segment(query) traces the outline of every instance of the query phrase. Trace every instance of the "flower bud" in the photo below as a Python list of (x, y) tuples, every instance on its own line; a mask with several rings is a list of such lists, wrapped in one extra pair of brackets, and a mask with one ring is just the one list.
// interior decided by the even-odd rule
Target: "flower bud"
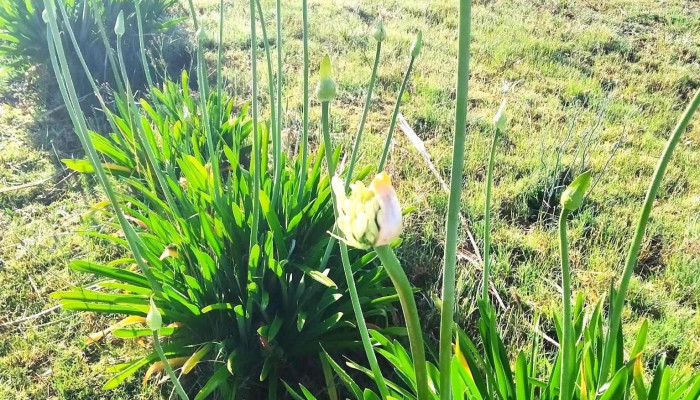
[(568, 211), (574, 211), (582, 205), (584, 196), (590, 185), (591, 174), (589, 170), (576, 178), (565, 190), (561, 197), (561, 205)]
[(368, 188), (360, 181), (351, 184), (351, 193), (348, 198), (345, 193), (344, 181), (337, 177), (333, 177), (332, 183), (333, 191), (336, 197), (338, 212), (337, 226), (344, 234), (346, 243), (351, 246), (364, 249), (390, 244), (400, 236), (402, 229), (402, 215), (399, 202), (389, 177), (386, 173), (382, 172), (376, 176)]
[(372, 36), (377, 42), (381, 42), (385, 40), (387, 36), (382, 20), (381, 19), (376, 22), (375, 30)]
[(422, 46), (422, 31), (419, 30), (417, 33), (413, 43), (411, 47), (411, 56), (412, 58), (416, 58), (419, 54), (421, 50)]
[(42, 18), (45, 23), (49, 23), (50, 19), (49, 20), (48, 10), (46, 9), (44, 9), (42, 13)]
[(332, 101), (336, 95), (336, 85), (333, 79), (330, 57), (327, 54), (321, 62), (319, 73), (319, 82), (317, 86), (316, 93), (319, 101), (324, 102)]
[(150, 308), (148, 313), (146, 319), (147, 324), (151, 330), (155, 331), (159, 330), (162, 326), (162, 317), (154, 302), (151, 296), (150, 303)]
[(507, 120), (504, 111), (506, 103), (506, 99), (503, 99), (500, 106), (498, 111), (496, 114), (493, 119), (494, 126), (500, 131), (504, 131), (505, 129)]
[(120, 37), (125, 33), (125, 28), (124, 15), (123, 10), (119, 12), (115, 25), (114, 30), (116, 35)]

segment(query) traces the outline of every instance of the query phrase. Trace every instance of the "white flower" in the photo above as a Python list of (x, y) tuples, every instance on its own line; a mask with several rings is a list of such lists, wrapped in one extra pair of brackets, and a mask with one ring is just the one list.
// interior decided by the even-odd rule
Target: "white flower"
[(375, 177), (368, 188), (360, 181), (351, 184), (351, 195), (346, 197), (344, 182), (338, 177), (333, 177), (332, 184), (333, 191), (336, 197), (338, 212), (337, 226), (343, 233), (347, 244), (354, 247), (365, 249), (389, 244), (398, 238), (402, 231), (402, 215), (400, 205), (388, 174), (382, 172)]

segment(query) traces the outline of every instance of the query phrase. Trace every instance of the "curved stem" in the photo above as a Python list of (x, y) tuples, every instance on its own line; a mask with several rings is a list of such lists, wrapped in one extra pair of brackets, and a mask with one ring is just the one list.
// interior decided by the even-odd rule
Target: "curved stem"
[(308, 143), (309, 105), (310, 107), (309, 96), (309, 57), (308, 34), (308, 7), (307, 0), (302, 0), (303, 39), (303, 121), (301, 147), (301, 159), (299, 183), (298, 194), (298, 205), (303, 201), (302, 196), (304, 189), (307, 171)]
[(694, 96), (688, 105), (674, 129), (659, 160), (652, 180), (650, 184), (638, 222), (633, 240), (628, 251), (622, 278), (612, 306), (611, 313), (610, 325), (606, 340), (601, 367), (598, 386), (602, 386), (607, 380), (609, 372), (610, 362), (614, 348), (614, 342), (621, 324), (621, 316), (628, 285), (637, 262), (643, 238), (653, 204), (664, 174), (677, 144), (688, 125), (691, 118), (700, 105), (700, 89)]
[(451, 396), (451, 376), (452, 342), (454, 330), (453, 316), (455, 304), (455, 272), (459, 219), (460, 201), (461, 197), (465, 147), (470, 53), (471, 7), (471, 0), (461, 0), (459, 15), (459, 40), (456, 108), (452, 165), (452, 172), (450, 182), (450, 193), (448, 203), (444, 260), (439, 352), (440, 386), (441, 399), (449, 400)]
[(367, 94), (362, 116), (358, 128), (347, 172), (345, 180), (345, 187), (348, 188), (353, 176), (354, 167), (358, 158), (360, 145), (367, 115), (371, 104), (371, 100), (379, 63), (381, 51), (381, 46), (382, 42), (378, 40), (377, 44), (375, 58), (371, 75), (367, 90)]
[(571, 369), (574, 365), (573, 352), (572, 324), (571, 307), (571, 295), (570, 272), (566, 221), (569, 213), (566, 208), (562, 208), (559, 221), (559, 238), (561, 259), (563, 299), (563, 308), (562, 319), (563, 329), (560, 347), (562, 352), (560, 388), (560, 400), (569, 400), (572, 392), (572, 373)]
[(178, 394), (183, 400), (189, 400), (188, 396), (181, 385), (170, 364), (160, 344), (159, 338), (157, 330), (153, 330), (152, 333), (153, 338), (154, 346), (159, 357), (161, 361), (164, 364), (164, 368), (170, 379), (173, 383)]
[(402, 100), (403, 94), (407, 85), (414, 63), (416, 57), (411, 57), (409, 64), (405, 72), (403, 80), (396, 100), (393, 113), (383, 151), (380, 161), (378, 169), (379, 172), (383, 171), (387, 160), (390, 145), (398, 114)]
[(490, 265), (491, 229), (490, 225), (491, 219), (491, 199), (492, 191), (493, 173), (497, 143), (499, 134), (499, 129), (495, 127), (490, 153), (487, 174), (485, 207), (484, 214), (484, 268), (482, 280), (482, 300), (487, 301), (488, 297), (488, 291), (490, 275)]
[(420, 400), (428, 399), (429, 393), (425, 353), (424, 344), (420, 322), (412, 288), (404, 271), (390, 246), (384, 246), (374, 247), (378, 256), (385, 268), (396, 289), (402, 308), (406, 324), (413, 359), (417, 391), (417, 399)]

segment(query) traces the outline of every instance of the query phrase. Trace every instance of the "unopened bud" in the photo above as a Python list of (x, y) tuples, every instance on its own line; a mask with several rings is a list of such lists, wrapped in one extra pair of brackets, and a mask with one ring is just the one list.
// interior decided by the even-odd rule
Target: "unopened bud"
[(319, 101), (324, 102), (332, 101), (336, 95), (336, 85), (333, 79), (331, 63), (330, 57), (327, 54), (321, 62), (319, 73), (319, 82), (317, 86), (316, 93)]
[(411, 56), (412, 58), (416, 58), (419, 54), (421, 50), (422, 46), (422, 31), (419, 30), (417, 33), (413, 43), (411, 47)]
[(150, 308), (148, 313), (146, 319), (147, 324), (151, 330), (155, 331), (159, 330), (162, 326), (162, 317), (159, 311), (154, 302), (153, 298), (151, 296), (150, 303)]
[(115, 25), (114, 30), (116, 35), (120, 37), (125, 33), (125, 26), (124, 15), (123, 10), (119, 12)]
[(590, 185), (591, 174), (589, 170), (576, 178), (565, 190), (561, 197), (561, 204), (567, 211), (574, 211), (582, 205), (584, 196)]
[(387, 36), (382, 20), (381, 19), (377, 21), (373, 35), (373, 37), (376, 41), (381, 42), (385, 40)]

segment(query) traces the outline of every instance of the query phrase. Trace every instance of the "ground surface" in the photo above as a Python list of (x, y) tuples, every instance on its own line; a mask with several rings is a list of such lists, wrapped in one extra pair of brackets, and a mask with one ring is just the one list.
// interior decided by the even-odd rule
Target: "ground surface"
[[(558, 188), (584, 169), (591, 168), (597, 183), (584, 210), (573, 217), (570, 226), (574, 290), (583, 293), (590, 305), (605, 296), (611, 279), (618, 277), (636, 218), (655, 164), (671, 128), (687, 101), (700, 86), (700, 6), (697, 2), (638, 0), (582, 1), (497, 1), (475, 3), (470, 113), (463, 211), (479, 244), (482, 232), (483, 184), (488, 147), (493, 135), (489, 123), (503, 96), (508, 99), (508, 131), (497, 149), (494, 195), (494, 289), (503, 304), (501, 319), (508, 341), (517, 348), (531, 332), (528, 323), (537, 309), (545, 315), (557, 309), (559, 271), (552, 210)], [(89, 227), (80, 217), (102, 196), (89, 182), (64, 172), (58, 160), (80, 152), (61, 110), (47, 114), (58, 104), (54, 96), (42, 90), (41, 70), (18, 71), (0, 68), (0, 189), (52, 177), (42, 185), (0, 193), (0, 399), (33, 399), (160, 398), (155, 388), (142, 389), (137, 378), (114, 393), (100, 390), (108, 367), (138, 347), (115, 339), (96, 346), (84, 344), (85, 335), (103, 328), (109, 321), (54, 310), (30, 320), (15, 322), (56, 305), (48, 296), (51, 292), (91, 278), (69, 272), (66, 265), (74, 258), (108, 259), (113, 255), (104, 244), (80, 234)], [(415, 29), (423, 29), (425, 43), (410, 83), (402, 112), (426, 146), (442, 176), (449, 177), (456, 60), (456, 1), (341, 1), (310, 1), (312, 66), (327, 52), (332, 55), (339, 89), (331, 126), (337, 143), (348, 145), (354, 137), (374, 53), (374, 41), (367, 35), (376, 16), (382, 15), (388, 32), (361, 162), (376, 164)], [(633, 334), (646, 317), (651, 323), (646, 360), (653, 365), (664, 352), (677, 370), (688, 372), (700, 369), (700, 328), (700, 145), (700, 124), (697, 117), (681, 142), (664, 181), (628, 297), (625, 330)], [(417, 208), (408, 218), (402, 257), (414, 283), (423, 289), (424, 324), (435, 325), (438, 314), (431, 310), (431, 297), (437, 294), (446, 196), (418, 153), (397, 130), (388, 169), (394, 177), (403, 203)], [(301, 100), (301, 2), (284, 2), (287, 133), (292, 140), (298, 131)], [(232, 90), (247, 99), (247, 11), (236, 7), (226, 12), (224, 73)], [(459, 269), (462, 298), (457, 318), (469, 328), (481, 271), (464, 260)], [(199, 17), (210, 32), (216, 32), (218, 0), (198, 0)], [(274, 32), (273, 2), (263, 1), (269, 31)], [(261, 67), (262, 88), (266, 88), (265, 68)], [(464, 252), (473, 251), (464, 234)]]

